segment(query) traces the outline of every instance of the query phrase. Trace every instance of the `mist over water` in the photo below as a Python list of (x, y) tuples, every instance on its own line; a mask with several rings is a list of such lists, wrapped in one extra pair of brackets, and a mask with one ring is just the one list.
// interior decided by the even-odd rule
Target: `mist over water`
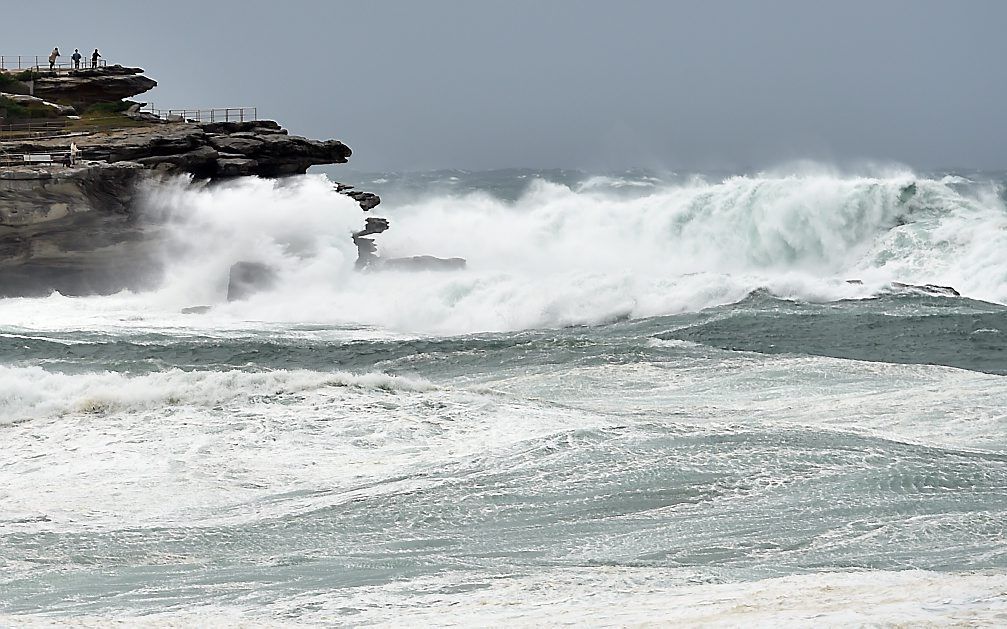
[[(464, 256), (465, 270), (358, 272), (352, 236), (368, 216), (320, 175), (201, 186), (180, 178), (144, 189), (141, 222), (155, 238), (164, 279), (148, 291), (103, 296), (0, 300), (0, 476), (0, 624), (48, 622), (181, 624), (476, 624), (791, 623), (990, 622), (1002, 619), (1007, 511), (1007, 261), (1007, 214), (999, 176), (922, 175), (898, 168), (851, 174), (805, 165), (801, 169), (717, 178), (632, 172), (594, 176), (570, 171), (453, 172), (367, 176), (350, 182), (385, 199), (370, 215), (388, 217), (392, 229), (375, 237), (380, 256)], [(264, 263), (277, 272), (277, 285), (242, 300), (226, 301), (229, 268), (239, 261)]]

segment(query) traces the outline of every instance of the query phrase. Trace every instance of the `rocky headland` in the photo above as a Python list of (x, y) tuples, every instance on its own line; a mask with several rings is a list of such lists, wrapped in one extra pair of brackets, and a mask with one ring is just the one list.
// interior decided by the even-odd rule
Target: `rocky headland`
[[(78, 71), (0, 73), (0, 296), (43, 295), (55, 290), (68, 295), (103, 293), (144, 286), (158, 274), (147, 247), (147, 227), (138, 222), (134, 202), (138, 186), (143, 179), (183, 174), (212, 181), (247, 176), (274, 177), (303, 174), (314, 165), (346, 163), (352, 150), (339, 140), (316, 140), (293, 135), (272, 120), (202, 121), (185, 116), (162, 116), (142, 110), (142, 103), (121, 100), (142, 94), (158, 84), (137, 68), (113, 66)], [(377, 258), (374, 243), (362, 236), (375, 233), (371, 217), (362, 231), (351, 235), (361, 253), (357, 268), (376, 268), (387, 261)], [(337, 182), (335, 191), (353, 198), (365, 212), (380, 204), (379, 196)], [(387, 219), (377, 219), (387, 229)]]

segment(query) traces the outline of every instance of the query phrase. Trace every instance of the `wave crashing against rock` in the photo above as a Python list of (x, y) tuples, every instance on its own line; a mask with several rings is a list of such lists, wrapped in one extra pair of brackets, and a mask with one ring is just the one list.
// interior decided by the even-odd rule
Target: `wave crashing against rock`
[[(11, 81), (12, 102), (55, 107), (52, 113), (62, 116), (63, 131), (80, 124), (85, 130), (55, 138), (0, 137), (0, 296), (41, 295), (55, 290), (70, 295), (113, 292), (126, 288), (139, 289), (157, 274), (149, 257), (142, 254), (143, 230), (136, 225), (133, 198), (140, 178), (184, 174), (210, 181), (249, 176), (272, 178), (306, 173), (311, 166), (346, 163), (353, 151), (340, 140), (318, 140), (292, 135), (273, 120), (254, 120), (201, 122), (182, 118), (167, 120), (139, 111), (141, 104), (119, 100), (151, 89), (157, 82), (142, 75), (143, 69), (115, 66), (67, 72), (34, 72), (28, 82)], [(361, 237), (388, 229), (387, 219), (368, 219), (364, 230), (351, 235), (360, 252), (357, 269), (400, 266), (403, 259), (379, 260), (373, 240)], [(380, 197), (337, 182), (336, 191), (353, 198), (365, 212), (379, 205)], [(93, 129), (94, 117), (80, 120), (72, 114), (93, 110), (95, 103), (112, 112)], [(72, 159), (71, 141), (77, 149)]]

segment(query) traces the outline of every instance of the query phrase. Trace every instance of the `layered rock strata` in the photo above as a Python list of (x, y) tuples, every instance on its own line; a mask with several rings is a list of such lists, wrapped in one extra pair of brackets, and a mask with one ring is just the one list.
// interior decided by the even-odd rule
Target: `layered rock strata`
[[(212, 180), (251, 175), (271, 177), (304, 173), (312, 165), (346, 162), (352, 151), (337, 140), (319, 141), (291, 135), (272, 120), (237, 123), (173, 123), (51, 139), (0, 143), (0, 160), (6, 155), (10, 163), (22, 155), (51, 154), (57, 163), (31, 166), (0, 166), (0, 296), (45, 295), (54, 290), (69, 295), (115, 292), (124, 288), (143, 288), (158, 278), (158, 263), (148, 236), (157, 226), (137, 224), (133, 203), (136, 186), (141, 178), (184, 173)], [(72, 140), (78, 147), (78, 165), (70, 168), (59, 165)], [(365, 205), (379, 202), (376, 196), (354, 191)]]
[(264, 120), (251, 122), (173, 123), (43, 140), (0, 143), (0, 149), (14, 155), (37, 153), (64, 153), (72, 140), (77, 145), (82, 159), (109, 163), (134, 162), (145, 168), (168, 174), (189, 173), (201, 178), (218, 178), (254, 175), (268, 177), (305, 173), (310, 166), (346, 162), (351, 154), (351, 149), (338, 140), (319, 141), (291, 135), (275, 121)]
[(0, 296), (26, 296), (45, 295), (54, 290), (67, 294), (105, 293), (139, 286), (152, 277), (155, 271), (143, 233), (130, 211), (137, 181), (144, 169), (133, 162), (114, 165), (85, 165), (57, 170), (40, 167), (0, 168)]
[(142, 94), (157, 86), (157, 81), (142, 75), (142, 68), (114, 65), (98, 68), (56, 73), (42, 72), (35, 75), (30, 86), (33, 95), (51, 101), (66, 102), (81, 110), (94, 103), (115, 101)]

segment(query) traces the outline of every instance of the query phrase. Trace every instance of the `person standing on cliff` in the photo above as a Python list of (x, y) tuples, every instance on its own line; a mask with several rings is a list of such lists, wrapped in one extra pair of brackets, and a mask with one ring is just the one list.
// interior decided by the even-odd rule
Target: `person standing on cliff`
[(54, 70), (56, 60), (60, 55), (58, 47), (54, 47), (54, 50), (50, 53), (49, 57), (49, 61), (50, 71)]
[(95, 49), (91, 56), (91, 68), (93, 69), (97, 67), (98, 60), (101, 56), (99, 53), (98, 49)]
[(75, 70), (79, 70), (80, 64), (81, 58), (82, 60), (82, 56), (77, 48), (75, 50), (71, 58), (73, 62)]

